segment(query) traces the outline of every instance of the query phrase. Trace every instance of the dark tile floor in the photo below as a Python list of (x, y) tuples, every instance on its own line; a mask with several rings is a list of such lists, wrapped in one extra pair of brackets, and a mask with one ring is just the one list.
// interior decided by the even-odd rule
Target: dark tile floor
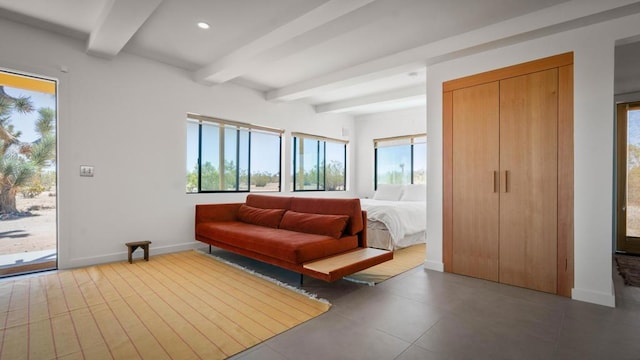
[[(305, 277), (303, 289), (331, 301), (332, 307), (328, 312), (233, 357), (233, 359), (287, 360), (302, 359), (513, 359), (640, 359), (640, 288), (626, 287), (619, 276), (614, 277), (617, 305), (615, 309), (568, 299), (557, 296), (457, 275), (432, 271), (419, 267), (372, 287), (355, 284), (342, 280), (329, 284)], [(218, 255), (288, 283), (297, 284), (299, 275), (219, 251)]]

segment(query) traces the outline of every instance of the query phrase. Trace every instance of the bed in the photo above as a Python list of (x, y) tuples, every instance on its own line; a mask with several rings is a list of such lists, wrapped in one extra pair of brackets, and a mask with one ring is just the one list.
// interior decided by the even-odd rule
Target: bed
[(426, 242), (426, 185), (384, 185), (380, 184), (372, 199), (361, 199), (361, 208), (367, 211), (368, 224), (367, 229), (367, 238), (368, 246), (388, 250), (394, 250)]

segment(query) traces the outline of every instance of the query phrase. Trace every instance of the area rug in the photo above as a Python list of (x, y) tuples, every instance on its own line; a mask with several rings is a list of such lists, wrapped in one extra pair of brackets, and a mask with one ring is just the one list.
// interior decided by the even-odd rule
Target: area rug
[(625, 285), (640, 287), (640, 256), (619, 255), (615, 255), (615, 259), (617, 264), (618, 271), (624, 280)]
[(327, 302), (312, 298), (241, 270), (194, 251), (150, 257), (150, 261), (122, 262), (0, 281), (0, 359), (112, 358), (119, 359), (224, 359), (317, 316), (327, 311), (330, 306)]
[(424, 263), (426, 256), (426, 244), (419, 244), (394, 251), (394, 258), (391, 260), (351, 275), (344, 278), (347, 280), (372, 286), (416, 267)]

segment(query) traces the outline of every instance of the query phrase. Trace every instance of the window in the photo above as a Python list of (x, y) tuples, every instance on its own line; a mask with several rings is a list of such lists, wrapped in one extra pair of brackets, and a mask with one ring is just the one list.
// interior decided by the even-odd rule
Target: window
[(376, 189), (378, 184), (426, 184), (426, 134), (417, 134), (390, 138), (374, 139), (375, 157), (375, 183)]
[(214, 192), (255, 192), (280, 191), (281, 145), (281, 138), (283, 130), (226, 120), (217, 119), (193, 114), (187, 114), (187, 147), (186, 192), (191, 193)]
[(293, 191), (346, 191), (346, 141), (299, 133), (292, 133), (293, 141), (292, 148), (293, 160)]

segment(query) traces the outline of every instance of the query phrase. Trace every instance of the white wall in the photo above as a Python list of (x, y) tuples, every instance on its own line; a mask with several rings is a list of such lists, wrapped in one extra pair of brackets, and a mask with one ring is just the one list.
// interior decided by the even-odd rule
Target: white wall
[[(198, 245), (193, 236), (194, 204), (239, 201), (243, 201), (246, 194), (185, 194), (186, 130), (186, 112), (192, 112), (244, 122), (248, 122), (286, 129), (284, 169), (285, 180), (289, 182), (290, 131), (298, 131), (342, 139), (342, 127), (354, 135), (353, 118), (343, 115), (317, 115), (310, 106), (267, 102), (261, 93), (233, 85), (203, 86), (192, 81), (188, 72), (124, 53), (111, 61), (85, 55), (85, 42), (66, 38), (0, 19), (0, 67), (59, 78), (58, 140), (58, 169), (59, 267), (66, 268), (126, 259), (125, 241), (152, 240), (151, 253), (156, 254), (191, 248)], [(95, 165), (95, 178), (80, 178), (79, 165)], [(330, 196), (354, 196), (349, 192), (331, 192)], [(61, 65), (69, 69), (67, 73), (61, 72)], [(354, 164), (352, 155), (347, 162)]]
[[(359, 116), (355, 118), (356, 140), (355, 155), (358, 161), (355, 165), (356, 177), (356, 184), (357, 196), (363, 198), (368, 197), (372, 197), (374, 192), (374, 165), (375, 157), (373, 145), (373, 139), (398, 136), (417, 134), (426, 132), (426, 107), (422, 106), (403, 110), (392, 111), (381, 113)], [(429, 134), (426, 139), (429, 141)]]
[(430, 66), (427, 73), (427, 87), (428, 109), (427, 113), (428, 149), (428, 214), (427, 237), (428, 249), (426, 267), (439, 270), (443, 267), (442, 258), (442, 83), (448, 80), (574, 50), (574, 137), (575, 241), (575, 282), (571, 297), (576, 299), (614, 307), (615, 301), (612, 279), (612, 269), (613, 207), (613, 121), (614, 46), (617, 40), (640, 34), (640, 14), (594, 25)]

